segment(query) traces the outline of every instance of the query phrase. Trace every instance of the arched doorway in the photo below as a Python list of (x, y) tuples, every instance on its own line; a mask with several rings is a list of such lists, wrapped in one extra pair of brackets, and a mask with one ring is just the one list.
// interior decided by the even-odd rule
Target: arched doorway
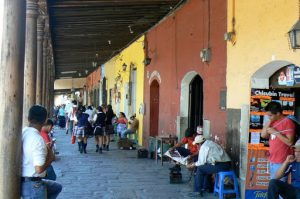
[(189, 106), (188, 123), (188, 127), (194, 129), (195, 131), (198, 125), (203, 125), (203, 82), (202, 78), (198, 75), (196, 75), (192, 80), (189, 86)]
[[(290, 62), (280, 60), (270, 62), (263, 66), (254, 73), (251, 78), (251, 90), (249, 94), (250, 102), (248, 106), (243, 106), (241, 110), (241, 131), (239, 135), (241, 137), (234, 137), (233, 139), (240, 140), (240, 146), (236, 145), (231, 145), (232, 148), (241, 148), (238, 151), (233, 153), (235, 159), (241, 158), (240, 175), (240, 179), (246, 179), (245, 184), (245, 198), (251, 198), (255, 197), (255, 190), (259, 190), (263, 196), (267, 193), (270, 172), (254, 172), (255, 168), (269, 168), (268, 155), (269, 139), (265, 139), (261, 137), (261, 132), (266, 123), (269, 122), (269, 118), (266, 113), (265, 108), (270, 101), (275, 101), (281, 104), (283, 109), (282, 113), (286, 116), (291, 114), (297, 116), (297, 106), (300, 106), (299, 101), (300, 101), (299, 78), (297, 83), (295, 74), (300, 73), (300, 69)], [(252, 183), (253, 182), (252, 186), (247, 186)], [(239, 143), (235, 141), (234, 143)]]
[(158, 130), (159, 112), (159, 84), (157, 80), (155, 80), (151, 83), (150, 88), (150, 136), (154, 137), (158, 135)]
[[(181, 82), (180, 108), (180, 121), (177, 122), (177, 129), (180, 131), (176, 133), (180, 139), (184, 136), (184, 132), (186, 128), (191, 127), (196, 129), (196, 125), (203, 124), (203, 81), (200, 75), (195, 71), (188, 71), (190, 72), (186, 73)], [(197, 110), (192, 110), (195, 109)], [(191, 121), (194, 120), (196, 121)]]

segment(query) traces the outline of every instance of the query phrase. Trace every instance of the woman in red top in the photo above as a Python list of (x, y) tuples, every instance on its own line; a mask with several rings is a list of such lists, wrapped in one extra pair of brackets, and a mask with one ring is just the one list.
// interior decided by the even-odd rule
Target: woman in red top
[(117, 133), (121, 138), (121, 132), (125, 130), (126, 130), (127, 126), (127, 121), (128, 123), (126, 116), (124, 112), (120, 112), (119, 117), (117, 120), (118, 125), (117, 126)]
[[(185, 132), (185, 137), (180, 141), (182, 142), (177, 143), (177, 144), (170, 148), (170, 150), (175, 150), (175, 149), (179, 152), (181, 156), (185, 157), (190, 156), (189, 160), (190, 159), (193, 159), (194, 162), (196, 162), (198, 158), (198, 153), (199, 151), (197, 145), (193, 145), (193, 142), (197, 134), (197, 133), (190, 128), (187, 128)], [(187, 149), (181, 146), (186, 145), (184, 144), (188, 144), (188, 149)]]

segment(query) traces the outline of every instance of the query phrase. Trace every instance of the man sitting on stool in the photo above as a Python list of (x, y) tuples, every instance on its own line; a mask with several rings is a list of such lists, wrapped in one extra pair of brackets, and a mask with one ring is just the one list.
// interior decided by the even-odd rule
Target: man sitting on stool
[[(288, 155), (285, 161), (276, 173), (275, 179), (272, 179), (269, 184), (268, 191), (268, 199), (278, 199), (279, 195), (284, 198), (291, 199), (289, 198), (300, 199), (300, 138), (293, 147), (294, 149), (294, 155)], [(291, 173), (291, 184), (289, 184), (280, 180), (283, 177), (289, 175), (287, 174)]]
[(197, 135), (193, 144), (198, 146), (199, 150), (198, 161), (187, 165), (187, 168), (192, 168), (197, 167), (196, 175), (194, 181), (194, 192), (189, 195), (196, 196), (200, 196), (202, 197), (204, 192), (210, 190), (210, 182), (209, 177), (213, 174), (223, 171), (230, 170), (231, 166), (231, 160), (230, 158), (220, 145), (210, 140), (206, 140), (202, 135)]
[(131, 116), (129, 121), (128, 123), (130, 124), (130, 128), (127, 129), (121, 132), (121, 138), (126, 138), (127, 136), (127, 134), (132, 134), (136, 133), (136, 130), (137, 132), (139, 126), (139, 122), (136, 118), (136, 114), (135, 114)]

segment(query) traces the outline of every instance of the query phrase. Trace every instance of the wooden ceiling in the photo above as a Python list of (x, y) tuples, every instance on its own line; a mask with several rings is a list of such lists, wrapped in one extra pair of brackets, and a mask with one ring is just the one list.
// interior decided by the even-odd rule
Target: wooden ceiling
[[(50, 20), (50, 25), (53, 43), (56, 75), (56, 79), (70, 77), (74, 78), (86, 76), (119, 52), (125, 47), (153, 26), (169, 13), (173, 11), (186, 0), (48, 0)], [(93, 62), (97, 62), (97, 67), (93, 66)]]

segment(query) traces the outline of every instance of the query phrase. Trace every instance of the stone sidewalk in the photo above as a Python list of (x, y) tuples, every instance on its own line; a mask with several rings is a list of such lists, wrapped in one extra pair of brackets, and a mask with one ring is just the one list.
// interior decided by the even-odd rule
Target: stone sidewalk
[[(137, 150), (118, 150), (114, 141), (111, 145), (111, 151), (104, 151), (102, 155), (95, 152), (94, 137), (88, 140), (87, 154), (79, 154), (77, 144), (71, 145), (71, 138), (70, 134), (66, 135), (64, 131), (55, 129), (55, 136), (57, 140), (57, 149), (59, 153), (56, 161), (53, 165), (57, 174), (57, 181), (63, 185), (63, 189), (58, 198), (61, 199), (131, 199), (174, 199), (189, 198), (188, 193), (192, 191), (192, 186), (189, 181), (190, 173), (185, 169), (182, 170), (184, 184), (169, 184), (169, 172), (168, 168), (172, 166), (168, 161), (162, 166), (151, 159), (137, 159)], [(216, 198), (212, 194), (202, 197), (208, 199)]]

